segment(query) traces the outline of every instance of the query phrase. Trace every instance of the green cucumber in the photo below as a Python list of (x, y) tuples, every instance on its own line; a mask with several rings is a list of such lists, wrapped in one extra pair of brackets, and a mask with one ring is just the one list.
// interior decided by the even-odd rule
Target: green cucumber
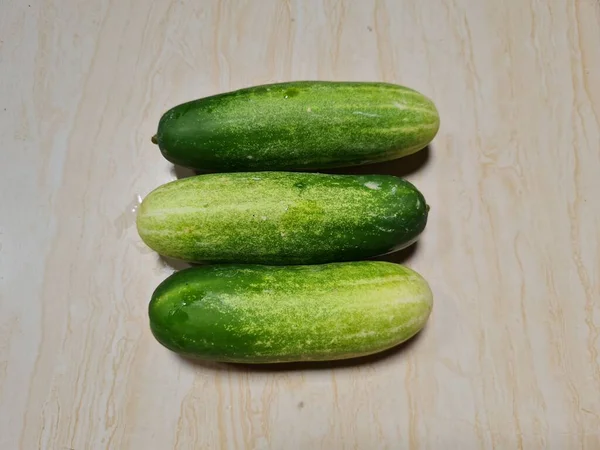
[(364, 259), (389, 253), (410, 245), (420, 236), (426, 225), (429, 207), (420, 191), (409, 182), (397, 177), (385, 175), (339, 175), (297, 172), (236, 172), (201, 175), (174, 181), (158, 187), (144, 198), (137, 215), (137, 230), (143, 241), (161, 255), (192, 262), (271, 264), (275, 265), (327, 263)]
[(194, 100), (175, 106), (162, 115), (153, 142), (157, 143), (164, 157), (172, 163), (203, 171), (219, 172), (272, 170), (312, 170), (359, 165), (396, 159), (416, 152), (424, 148), (437, 134), (440, 123), (438, 111), (430, 99), (417, 91), (399, 85), (377, 82), (298, 81), (250, 87)]
[(377, 261), (363, 261), (320, 265), (290, 266), (232, 265), (199, 266), (174, 273), (155, 289), (149, 307), (150, 328), (156, 339), (165, 347), (184, 356), (222, 362), (261, 363), (336, 360), (368, 355), (391, 348), (411, 338), (425, 326), (432, 309), (432, 292), (426, 280), (418, 273), (401, 265)]

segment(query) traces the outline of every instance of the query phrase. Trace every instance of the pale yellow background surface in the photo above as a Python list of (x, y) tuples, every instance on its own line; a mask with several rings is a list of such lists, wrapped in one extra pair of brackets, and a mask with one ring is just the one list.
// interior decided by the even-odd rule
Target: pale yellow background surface
[[(0, 4), (0, 444), (1, 450), (167, 449), (600, 449), (600, 2), (593, 0), (249, 1), (3, 0)], [(160, 346), (149, 333), (145, 308), (154, 287), (174, 270), (141, 244), (134, 227), (134, 211), (138, 197), (178, 175), (150, 141), (162, 112), (180, 102), (245, 86), (292, 79), (381, 80), (408, 85), (430, 96), (439, 108), (442, 126), (431, 148), (402, 169), (403, 162), (378, 166), (377, 170), (403, 175), (420, 187), (431, 206), (430, 222), (418, 246), (400, 259), (426, 276), (435, 294), (434, 312), (424, 333), (401, 350), (362, 364), (260, 370), (194, 365), (180, 359)]]

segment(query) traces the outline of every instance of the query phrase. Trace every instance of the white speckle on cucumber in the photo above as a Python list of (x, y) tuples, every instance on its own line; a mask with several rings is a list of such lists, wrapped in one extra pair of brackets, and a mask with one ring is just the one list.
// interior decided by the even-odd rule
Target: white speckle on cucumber
[(359, 115), (368, 117), (372, 117), (376, 118), (381, 116), (378, 114), (371, 113), (367, 113), (359, 111), (356, 111), (352, 114)]

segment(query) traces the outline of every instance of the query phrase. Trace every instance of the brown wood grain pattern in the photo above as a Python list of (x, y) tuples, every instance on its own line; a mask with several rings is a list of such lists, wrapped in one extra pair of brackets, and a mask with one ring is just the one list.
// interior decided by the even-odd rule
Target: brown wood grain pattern
[[(361, 0), (253, 1), (31, 0), (0, 3), (0, 136), (3, 144), (0, 178), (0, 449), (107, 449), (600, 449), (600, 126), (600, 3), (595, 0), (484, 0), (373, 1)], [(161, 114), (175, 103), (260, 83), (302, 79), (382, 80), (412, 87), (433, 98), (441, 114), (441, 130), (429, 149), (407, 159), (353, 171), (399, 174), (418, 185), (432, 207), (428, 227), (416, 247), (388, 258), (412, 266), (428, 279), (435, 294), (433, 315), (425, 331), (400, 349), (356, 363), (250, 368), (192, 363), (176, 356), (157, 344), (148, 328), (147, 305), (154, 287), (181, 264), (160, 259), (139, 240), (134, 224), (137, 201), (160, 184), (187, 173), (168, 164), (150, 141)]]

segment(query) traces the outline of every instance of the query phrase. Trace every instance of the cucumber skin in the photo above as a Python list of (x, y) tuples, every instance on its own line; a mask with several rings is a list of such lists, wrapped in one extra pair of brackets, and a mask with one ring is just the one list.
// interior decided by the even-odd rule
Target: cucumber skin
[(164, 157), (172, 163), (205, 172), (312, 170), (360, 165), (397, 159), (421, 150), (436, 136), (440, 125), (439, 113), (431, 100), (415, 90), (389, 83), (369, 82), (298, 81), (250, 87), (194, 100), (175, 106), (163, 114), (159, 122), (155, 141)]
[(263, 264), (276, 265), (329, 263), (366, 259), (395, 251), (414, 243), (424, 230), (427, 222), (429, 208), (423, 196), (413, 184), (400, 178), (387, 175), (338, 175), (290, 172), (256, 172), (248, 173), (207, 174), (174, 181), (158, 187), (144, 199), (138, 211), (137, 220), (138, 233), (146, 245), (161, 255), (190, 262)]
[(216, 265), (194, 267), (175, 273), (162, 282), (153, 293), (148, 309), (151, 332), (164, 347), (183, 356), (213, 361), (245, 363), (268, 363), (335, 360), (364, 356), (391, 348), (411, 338), (425, 326), (433, 307), (433, 294), (427, 282), (419, 273), (401, 265), (378, 261), (356, 262), (303, 266)]

